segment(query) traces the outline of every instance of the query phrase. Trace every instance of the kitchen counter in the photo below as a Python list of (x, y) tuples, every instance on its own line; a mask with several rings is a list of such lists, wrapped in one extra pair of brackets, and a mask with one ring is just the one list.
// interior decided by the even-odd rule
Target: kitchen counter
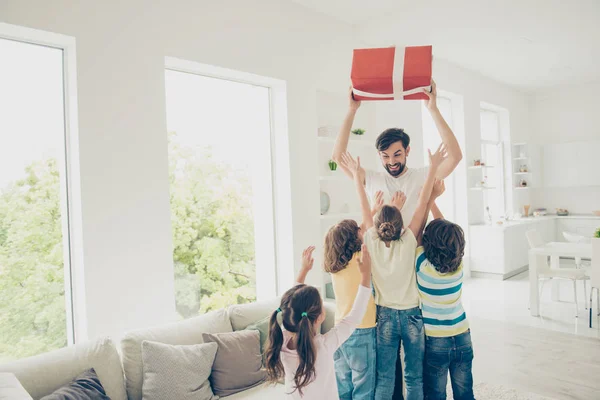
[(576, 214), (567, 216), (557, 216), (556, 214), (537, 217), (530, 217), (506, 221), (501, 224), (477, 224), (469, 226), (469, 251), (471, 275), (475, 277), (481, 277), (501, 279), (505, 279), (527, 270), (529, 261), (528, 253), (529, 247), (526, 235), (527, 231), (535, 229), (540, 233), (544, 242), (565, 241), (563, 233), (567, 232), (587, 237), (591, 237), (600, 226), (600, 217), (591, 214), (587, 215)]
[(507, 229), (516, 226), (520, 226), (526, 224), (534, 224), (541, 221), (558, 220), (597, 220), (600, 228), (600, 217), (592, 214), (571, 214), (573, 215), (564, 216), (550, 215), (535, 217), (527, 217), (518, 219), (514, 219), (506, 221), (502, 221), (502, 225), (495, 222), (491, 224), (487, 223), (475, 224), (469, 225), (472, 227), (479, 227), (486, 226), (491, 228), (502, 229)]

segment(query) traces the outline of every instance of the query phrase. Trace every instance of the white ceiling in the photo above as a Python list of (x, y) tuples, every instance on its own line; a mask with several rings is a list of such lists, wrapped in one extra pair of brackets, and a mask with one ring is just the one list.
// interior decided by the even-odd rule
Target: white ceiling
[(310, 9), (353, 25), (357, 31), (358, 39), (372, 46), (388, 46), (392, 44), (433, 44), (435, 58), (441, 58), (499, 81), (529, 92), (550, 88), (554, 86), (585, 83), (600, 80), (600, 0), (433, 0), (427, 1), (403, 0), (291, 0)]

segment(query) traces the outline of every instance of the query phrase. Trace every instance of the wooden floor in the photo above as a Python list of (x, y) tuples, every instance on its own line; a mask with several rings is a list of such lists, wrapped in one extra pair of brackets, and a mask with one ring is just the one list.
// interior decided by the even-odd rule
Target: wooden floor
[(473, 371), (475, 383), (486, 382), (504, 385), (526, 392), (533, 393), (557, 399), (600, 400), (600, 340), (596, 339), (505, 322), (470, 318), (475, 358)]

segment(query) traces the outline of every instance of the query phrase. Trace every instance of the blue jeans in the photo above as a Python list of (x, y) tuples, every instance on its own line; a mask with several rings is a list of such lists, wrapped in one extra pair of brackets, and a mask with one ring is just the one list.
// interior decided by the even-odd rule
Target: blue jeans
[(450, 372), (450, 376), (454, 400), (474, 400), (472, 371), (473, 351), (470, 330), (457, 336), (440, 338), (438, 337), (427, 337), (426, 342), (425, 361), (424, 382), (426, 399), (431, 400), (445, 400), (447, 383), (448, 372)]
[(375, 400), (389, 400), (393, 398), (396, 373), (395, 368), (401, 343), (404, 348), (404, 376), (407, 393), (406, 400), (423, 400), (423, 364), (425, 345), (424, 329), (421, 311), (418, 307), (406, 310), (398, 310), (385, 307), (377, 306), (377, 381), (375, 393)]
[(339, 396), (340, 400), (365, 399), (373, 399), (375, 389), (376, 377), (376, 328), (356, 329), (350, 337), (338, 348), (334, 354), (335, 370)]

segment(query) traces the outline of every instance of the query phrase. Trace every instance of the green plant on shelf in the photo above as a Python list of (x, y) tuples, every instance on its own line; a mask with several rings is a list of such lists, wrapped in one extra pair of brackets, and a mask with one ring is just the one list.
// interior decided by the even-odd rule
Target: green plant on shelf
[(358, 128), (351, 131), (351, 132), (356, 135), (360, 135), (359, 136), (364, 134), (366, 130)]
[(331, 171), (335, 171), (336, 170), (338, 165), (337, 164), (334, 160), (330, 160), (328, 163), (329, 168)]
[(595, 232), (594, 236), (595, 238), (599, 238), (600, 240), (600, 226)]

